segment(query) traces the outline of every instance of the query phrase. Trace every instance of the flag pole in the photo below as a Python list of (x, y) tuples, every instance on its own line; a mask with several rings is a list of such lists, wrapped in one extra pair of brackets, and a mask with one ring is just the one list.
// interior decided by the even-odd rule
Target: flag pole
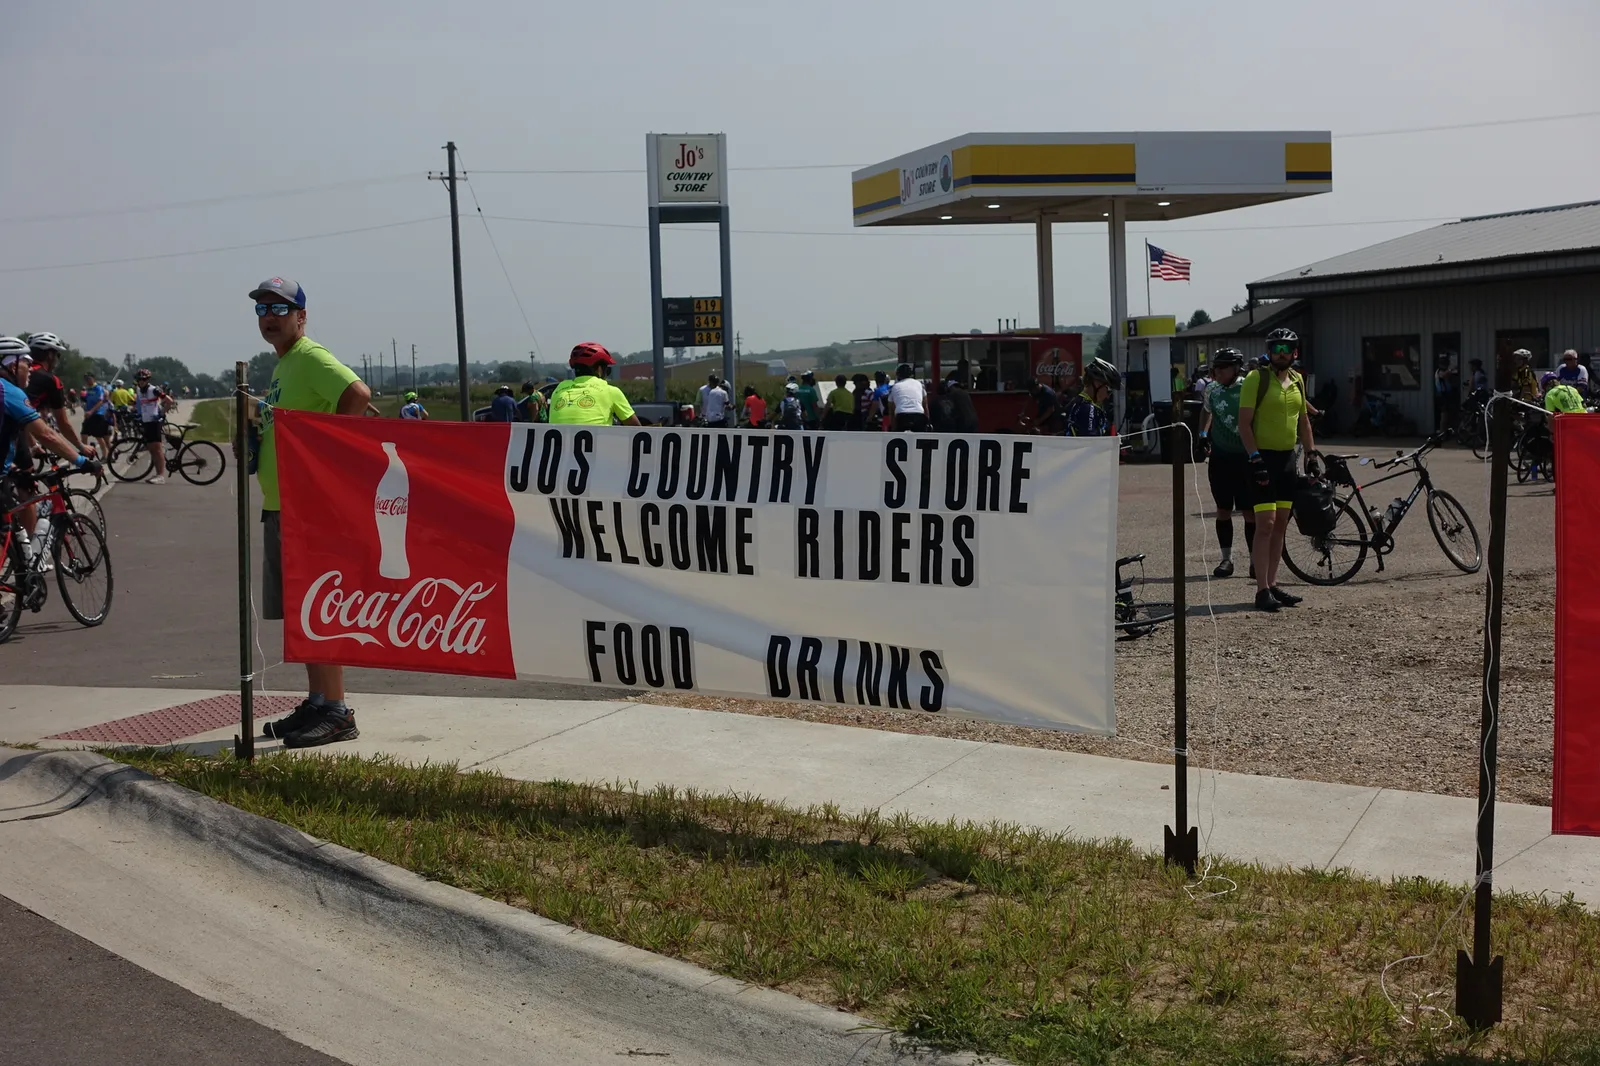
[(1150, 280), (1151, 272), (1150, 245), (1147, 238), (1144, 242), (1146, 248), (1145, 267), (1147, 298), (1147, 317), (1153, 314), (1151, 309)]

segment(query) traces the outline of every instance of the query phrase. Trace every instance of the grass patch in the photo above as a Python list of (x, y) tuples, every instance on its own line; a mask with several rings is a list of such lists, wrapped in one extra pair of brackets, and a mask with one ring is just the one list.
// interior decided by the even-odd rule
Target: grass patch
[(234, 400), (230, 398), (204, 400), (196, 403), (190, 420), (196, 423), (198, 428), (189, 432), (189, 439), (198, 439), (225, 443), (231, 441), (232, 411)]
[[(1253, 1064), (1286, 1062), (1593, 1064), (1600, 1059), (1600, 918), (1576, 904), (1505, 894), (1496, 898), (1495, 951), (1506, 955), (1505, 1023), (1482, 1035), (1431, 1009), (1451, 1004), (1460, 890), (1420, 879), (1383, 883), (1350, 875), (1224, 866), (1241, 890), (1192, 903), (1179, 871), (1123, 842), (1084, 842), (1011, 826), (919, 822), (903, 816), (849, 815), (829, 805), (801, 811), (745, 796), (519, 781), (444, 765), (407, 766), (384, 758), (271, 756), (252, 766), (178, 752), (119, 752), (111, 756), (213, 797), (436, 879), (589, 931), (868, 1016), (941, 1047), (1003, 1055), (1021, 1063)], [(1389, 971), (1397, 1013), (1378, 986), (1386, 962), (1430, 951), (1441, 925), (1447, 928), (1430, 958)]]

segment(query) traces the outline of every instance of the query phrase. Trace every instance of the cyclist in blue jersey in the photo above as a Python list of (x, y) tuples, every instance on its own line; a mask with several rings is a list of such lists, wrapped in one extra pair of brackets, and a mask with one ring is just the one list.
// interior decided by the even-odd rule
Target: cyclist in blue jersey
[(1122, 385), (1121, 375), (1111, 363), (1097, 357), (1087, 365), (1082, 374), (1083, 386), (1082, 391), (1066, 403), (1064, 411), (1065, 435), (1084, 437), (1110, 436), (1113, 430), (1110, 404), (1112, 392)]
[(407, 391), (404, 395), (404, 404), (399, 411), (399, 417), (403, 420), (416, 420), (420, 421), (429, 420), (429, 416), (425, 408), (418, 399), (417, 394), (413, 391)]
[(84, 416), (80, 432), (80, 439), (96, 441), (99, 445), (99, 454), (103, 457), (109, 457), (111, 445), (112, 429), (111, 422), (113, 409), (109, 389), (98, 383), (94, 372), (85, 372), (84, 377), (84, 387), (81, 398)]
[[(52, 429), (30, 402), (26, 392), (32, 365), (32, 358), (26, 343), (12, 337), (0, 337), (0, 480), (0, 497), (4, 496), (7, 483), (13, 486), (17, 495), (24, 498), (38, 492), (31, 475), (33, 448), (40, 447), (53, 452), (87, 472), (99, 473), (99, 464), (83, 455), (59, 433)], [(20, 511), (24, 531), (34, 529), (37, 508), (31, 504)]]

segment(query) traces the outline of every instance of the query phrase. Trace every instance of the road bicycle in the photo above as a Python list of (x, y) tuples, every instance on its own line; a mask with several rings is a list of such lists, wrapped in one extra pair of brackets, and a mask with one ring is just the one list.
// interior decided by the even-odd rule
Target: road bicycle
[[(44, 493), (14, 500), (9, 489), (16, 481), (0, 482), (0, 547), (0, 644), (14, 635), (24, 608), (37, 614), (48, 600), (47, 557), (52, 561), (61, 598), (74, 619), (88, 628), (102, 624), (109, 615), (113, 590), (112, 564), (104, 535), (88, 516), (70, 510), (61, 483), (75, 470), (59, 467), (33, 476), (47, 488)], [(36, 543), (29, 542), (18, 527), (24, 506), (35, 503), (49, 522)]]
[[(203, 486), (216, 482), (226, 470), (225, 454), (218, 445), (209, 441), (187, 439), (188, 432), (198, 427), (196, 423), (164, 423), (162, 430), (168, 474), (177, 474), (193, 484)], [(113, 477), (125, 482), (143, 481), (154, 470), (154, 458), (141, 439), (123, 437), (114, 443), (107, 465)]]
[[(1117, 559), (1115, 565), (1116, 578), (1114, 612), (1114, 627), (1119, 640), (1131, 640), (1149, 634), (1159, 625), (1171, 621), (1175, 613), (1172, 601), (1141, 601), (1134, 596), (1135, 588), (1143, 585), (1143, 562), (1147, 555), (1143, 553)], [(1140, 563), (1139, 576), (1124, 576), (1124, 568)]]
[[(1337, 517), (1329, 533), (1317, 536), (1304, 535), (1292, 524), (1286, 536), (1282, 558), (1292, 572), (1312, 585), (1334, 585), (1349, 581), (1362, 567), (1370, 550), (1376, 557), (1379, 573), (1385, 569), (1384, 558), (1394, 550), (1396, 530), (1417, 500), (1425, 494), (1428, 520), (1438, 544), (1452, 564), (1465, 573), (1476, 573), (1483, 561), (1478, 533), (1464, 507), (1449, 493), (1434, 486), (1422, 457), (1445, 441), (1445, 433), (1432, 436), (1411, 453), (1397, 452), (1394, 458), (1378, 461), (1353, 455), (1323, 455), (1327, 478), (1339, 490), (1332, 501)], [(1362, 490), (1409, 475), (1416, 479), (1408, 496), (1395, 498), (1384, 512), (1368, 504)], [(1352, 458), (1379, 471), (1399, 467), (1394, 473), (1357, 485), (1347, 464)]]

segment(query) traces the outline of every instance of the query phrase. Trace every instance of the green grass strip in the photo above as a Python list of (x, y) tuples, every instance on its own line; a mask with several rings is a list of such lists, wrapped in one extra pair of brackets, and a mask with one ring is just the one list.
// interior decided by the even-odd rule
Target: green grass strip
[[(1495, 951), (1506, 956), (1505, 1023), (1475, 1035), (1451, 1015), (1455, 950), (1468, 929), (1457, 887), (1411, 878), (1386, 883), (1343, 872), (1287, 871), (1224, 862), (1215, 869), (1240, 884), (1237, 892), (1191, 902), (1182, 872), (1122, 841), (1082, 841), (1031, 829), (846, 813), (829, 804), (801, 811), (748, 796), (518, 780), (441, 765), (408, 766), (386, 758), (272, 756), (249, 765), (177, 752), (121, 752), (111, 756), (223, 801), (433, 878), (594, 933), (861, 1014), (941, 1047), (1003, 1055), (1019, 1063), (1256, 1064), (1285, 1062), (1594, 1064), (1600, 1061), (1600, 917), (1574, 902), (1500, 893), (1495, 904)], [(1378, 985), (1385, 963), (1418, 953), (1429, 958), (1390, 970), (1391, 1007)]]

